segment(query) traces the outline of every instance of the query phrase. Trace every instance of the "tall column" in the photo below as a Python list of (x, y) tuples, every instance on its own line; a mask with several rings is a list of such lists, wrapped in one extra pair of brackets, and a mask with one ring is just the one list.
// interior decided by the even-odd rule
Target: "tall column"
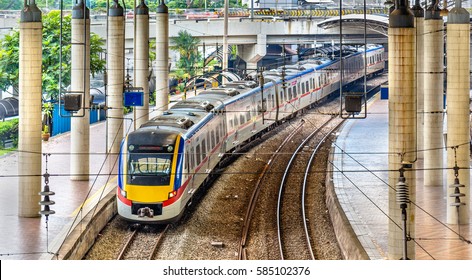
[(443, 186), (443, 120), (444, 68), (444, 22), (440, 14), (440, 10), (438, 6), (438, 0), (432, 0), (430, 5), (425, 12), (424, 31), (424, 112), (424, 186)]
[(158, 6), (156, 14), (156, 84), (156, 110), (162, 112), (168, 110), (169, 96), (169, 32), (168, 9), (163, 0), (161, 0), (161, 4)]
[[(423, 146), (424, 139), (423, 135), (424, 131), (424, 10), (420, 4), (420, 0), (415, 0), (415, 4), (411, 9), (415, 17), (416, 37), (416, 71), (417, 85), (416, 90), (417, 94), (417, 145), (418, 150), (423, 150), (424, 144)], [(418, 155), (419, 158), (423, 158), (423, 153), (419, 151)]]
[[(394, 11), (389, 16), (388, 42), (389, 46), (389, 146), (389, 186), (389, 218), (388, 253), (389, 259), (402, 259), (404, 251), (403, 224), (400, 206), (396, 199), (396, 185), (399, 181), (400, 174), (397, 170), (402, 167), (402, 161), (412, 163), (412, 168), (416, 159), (416, 144), (416, 98), (415, 94), (416, 80), (415, 74), (416, 52), (414, 17), (409, 8), (407, 0), (397, 0)], [(405, 173), (406, 183), (409, 187), (409, 200), (415, 202), (416, 178), (416, 173), (407, 169)], [(415, 208), (408, 203), (407, 214), (407, 231), (411, 237), (415, 238)], [(414, 243), (410, 241), (407, 245), (407, 256), (410, 260), (415, 258), (415, 248)]]
[[(228, 20), (229, 0), (224, 0), (224, 23), (223, 42), (223, 56), (222, 67), (223, 71), (227, 71), (228, 65), (228, 55), (229, 57), (228, 48)], [(226, 80), (223, 76), (223, 82), (224, 84)]]
[(125, 29), (123, 12), (123, 8), (118, 4), (117, 0), (113, 0), (114, 2), (110, 5), (108, 19), (107, 59), (108, 83), (108, 89), (107, 104), (109, 108), (107, 111), (108, 130), (107, 135), (107, 148), (110, 153), (114, 154), (119, 152), (121, 142), (123, 135), (123, 109), (124, 71), (125, 56), (124, 58)]
[(135, 107), (136, 112), (135, 116), (136, 128), (138, 128), (144, 123), (149, 120), (149, 83), (148, 79), (149, 73), (149, 8), (145, 5), (144, 0), (141, 0), (141, 3), (135, 8), (135, 32), (134, 37), (135, 41), (134, 52), (134, 75), (135, 87), (142, 87), (144, 96), (144, 105), (141, 107)]
[(87, 108), (83, 108), (76, 113), (76, 117), (71, 117), (71, 180), (89, 180), (89, 171), (90, 131), (90, 111), (87, 107), (90, 107), (90, 27), (89, 10), (84, 3), (83, 0), (79, 0), (78, 4), (72, 9), (71, 34), (72, 45), (71, 48), (71, 91), (82, 93), (83, 103)]
[[(470, 129), (469, 113), (470, 75), (470, 31), (469, 14), (461, 5), (461, 1), (456, 1), (456, 6), (448, 13), (447, 34), (447, 132), (447, 146), (458, 146), (456, 158), (452, 149), (447, 149), (447, 168), (453, 168), (457, 158), (457, 164), (460, 168), (458, 177), (461, 184), (466, 186), (458, 190), (466, 196), (460, 198), (461, 202), (466, 204), (459, 207), (459, 214), (456, 207), (451, 205), (456, 199), (450, 195), (454, 193), (454, 189), (448, 187), (447, 208), (447, 223), (454, 224), (468, 224), (470, 212), (470, 171), (469, 167), (470, 159), (469, 153)], [(455, 176), (453, 170), (448, 170), (447, 175), (447, 181), (448, 185), (453, 184)]]
[(40, 205), (38, 204), (41, 198), (38, 192), (41, 191), (41, 156), (42, 151), (41, 138), (42, 76), (41, 72), (42, 64), (42, 17), (41, 12), (37, 7), (34, 0), (31, 0), (29, 5), (25, 6), (21, 13), (20, 28), (19, 55), (19, 116), (18, 165), (19, 183), (18, 206), (18, 215), (21, 217), (39, 217)]

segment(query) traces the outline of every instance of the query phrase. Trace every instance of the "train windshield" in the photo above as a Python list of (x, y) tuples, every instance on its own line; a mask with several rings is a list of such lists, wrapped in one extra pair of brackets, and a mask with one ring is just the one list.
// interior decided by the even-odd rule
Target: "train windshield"
[(141, 185), (165, 186), (170, 184), (172, 161), (173, 153), (129, 153), (128, 170), (128, 184)]

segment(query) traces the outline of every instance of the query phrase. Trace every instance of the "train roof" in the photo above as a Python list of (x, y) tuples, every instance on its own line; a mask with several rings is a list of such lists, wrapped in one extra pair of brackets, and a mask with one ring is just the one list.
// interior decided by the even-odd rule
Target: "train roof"
[[(216, 88), (212, 88), (201, 91), (199, 95), (190, 97), (176, 103), (168, 110), (161, 115), (150, 120), (140, 127), (149, 132), (149, 130), (158, 129), (177, 132), (184, 134), (184, 137), (189, 137), (199, 130), (204, 124), (211, 120), (212, 115), (210, 112), (224, 109), (224, 107), (248, 96), (260, 90), (259, 85), (256, 81), (257, 76), (252, 76), (250, 80), (231, 81)], [(340, 58), (336, 57), (332, 58), (324, 56), (309, 59), (297, 64), (284, 66), (262, 72), (265, 79), (264, 89), (269, 87), (274, 83), (278, 84), (282, 82), (282, 74), (285, 70), (285, 78), (290, 79), (315, 70), (321, 70), (335, 63)], [(355, 55), (359, 55), (364, 52), (363, 48), (354, 53), (350, 47), (346, 53), (347, 56)], [(381, 49), (381, 46), (368, 45), (367, 52), (377, 49)]]

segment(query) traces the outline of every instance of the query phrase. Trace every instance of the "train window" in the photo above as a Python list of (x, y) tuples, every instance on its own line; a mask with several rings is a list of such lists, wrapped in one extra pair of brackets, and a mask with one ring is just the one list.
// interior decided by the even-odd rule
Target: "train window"
[(251, 110), (250, 106), (247, 106), (246, 109), (245, 113), (246, 115), (246, 120), (250, 120), (251, 119), (251, 115), (250, 108)]
[(302, 87), (301, 94), (305, 93), (306, 92), (305, 89), (305, 85), (306, 84), (302, 83)]
[(195, 155), (196, 157), (196, 165), (200, 164), (201, 160), (202, 160), (202, 156), (200, 144), (199, 143), (196, 147)]
[(172, 153), (129, 153), (128, 173), (127, 180), (129, 184), (138, 185), (170, 185), (170, 177), (173, 155)]
[(238, 126), (238, 120), (236, 114), (234, 117), (234, 125), (235, 127)]
[(292, 88), (288, 88), (288, 100), (291, 100), (292, 98)]
[(220, 125), (216, 126), (216, 143), (219, 143), (219, 138), (220, 130), (220, 126), (218, 126)]
[(321, 76), (318, 76), (318, 87), (321, 87)]
[(206, 141), (204, 138), (202, 141), (202, 160), (206, 157), (207, 149), (206, 145)]
[(190, 152), (189, 159), (190, 157), (190, 167), (191, 169), (195, 168), (195, 160), (194, 147), (191, 147)]
[[(309, 91), (309, 83), (307, 80), (305, 83), (306, 88), (306, 92)], [(304, 92), (305, 92), (305, 91), (304, 90)]]
[(216, 146), (215, 141), (215, 133), (212, 129), (211, 134), (211, 148), (214, 148)]
[[(245, 119), (243, 113), (241, 113), (240, 116), (240, 123), (241, 125), (245, 123)], [(249, 112), (245, 113), (248, 114), (248, 113)]]
[(232, 118), (230, 121), (230, 127), (233, 128), (234, 128), (234, 124)]
[(293, 97), (295, 98), (297, 96), (297, 86), (298, 86), (299, 88), (299, 85), (298, 85), (293, 87)]

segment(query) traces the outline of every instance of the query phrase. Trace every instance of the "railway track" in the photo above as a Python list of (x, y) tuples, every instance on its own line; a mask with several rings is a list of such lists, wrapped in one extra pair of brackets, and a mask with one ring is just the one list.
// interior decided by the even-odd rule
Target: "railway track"
[[(315, 259), (314, 246), (308, 224), (309, 220), (306, 213), (305, 199), (309, 180), (308, 180), (313, 160), (319, 149), (329, 135), (338, 128), (342, 122), (337, 118), (332, 118), (306, 137), (299, 145), (296, 149), (288, 162), (279, 187), (279, 194), (277, 202), (277, 228), (280, 257), (282, 260), (287, 259)], [(295, 170), (301, 170), (305, 168), (304, 174)], [(311, 155), (308, 154), (311, 148)], [(311, 226), (316, 227), (316, 224)]]
[(136, 260), (152, 260), (154, 257), (166, 233), (170, 226), (170, 223), (164, 227), (152, 226), (137, 224), (128, 238), (126, 242), (122, 248), (116, 259), (119, 260), (131, 259)]
[(262, 187), (262, 183), (273, 163), (279, 154), (279, 151), (298, 133), (299, 129), (303, 126), (304, 122), (301, 122), (279, 146), (273, 154), (265, 166), (259, 177), (248, 204), (247, 211), (244, 220), (242, 233), (241, 240), (239, 247), (239, 260), (247, 260), (247, 255), (246, 248), (248, 239), (249, 231), (250, 226), (255, 208), (257, 204), (257, 200)]
[[(242, 228), (241, 240), (239, 246), (239, 260), (248, 260), (248, 252), (251, 224), (258, 223), (258, 219), (264, 220), (266, 224), (271, 224), (278, 240), (279, 254), (279, 259), (316, 259), (312, 247), (313, 243), (310, 233), (307, 216), (305, 212), (305, 196), (311, 164), (320, 146), (325, 140), (342, 122), (340, 118), (331, 117), (313, 131), (306, 127), (304, 120), (280, 143), (269, 159), (259, 175), (248, 204)], [(278, 197), (273, 198), (274, 207), (259, 206), (258, 197), (263, 190), (266, 194), (278, 192)], [(257, 208), (264, 208), (263, 214), (255, 214)], [(305, 170), (304, 172), (290, 171), (297, 165), (296, 170)], [(306, 129), (304, 133), (299, 131), (304, 125)], [(284, 171), (277, 171), (282, 164)], [(297, 148), (294, 148), (295, 143), (300, 143)], [(302, 140), (302, 133), (306, 135)], [(271, 219), (274, 222), (266, 222)], [(284, 174), (279, 178), (280, 173)], [(253, 217), (258, 215), (262, 217)]]

